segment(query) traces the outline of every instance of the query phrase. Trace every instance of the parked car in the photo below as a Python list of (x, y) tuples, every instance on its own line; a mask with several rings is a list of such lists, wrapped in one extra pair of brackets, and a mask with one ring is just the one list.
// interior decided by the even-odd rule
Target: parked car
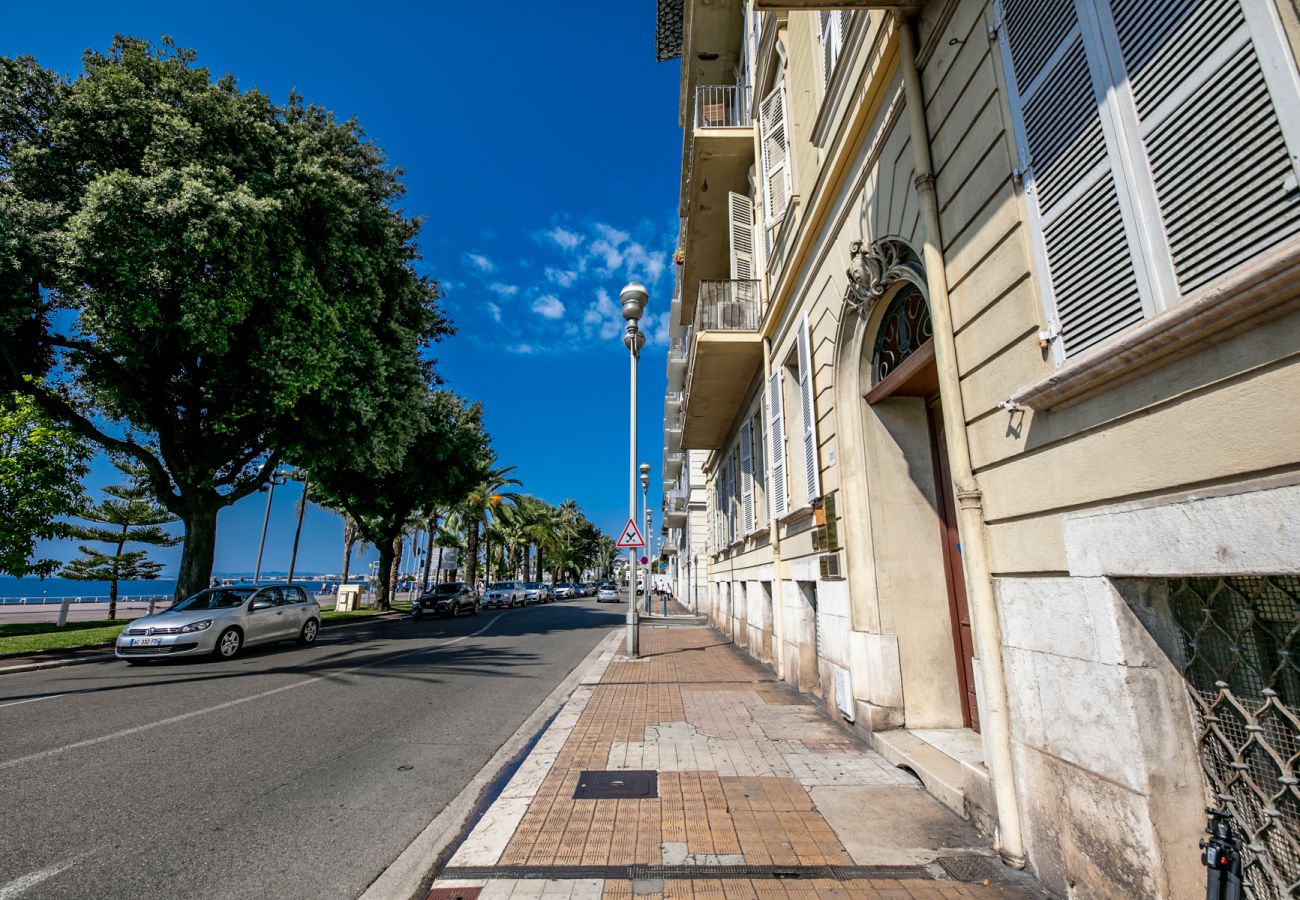
[(541, 582), (528, 582), (524, 584), (525, 592), (526, 602), (531, 603), (544, 603), (549, 602), (552, 598), (549, 587), (545, 584)]
[(596, 596), (597, 602), (604, 602), (608, 601), (617, 602), (621, 599), (617, 586), (612, 583), (606, 583), (599, 586)]
[(133, 664), (152, 658), (213, 654), (222, 659), (233, 658), (243, 647), (294, 639), (303, 645), (311, 645), (317, 639), (320, 623), (320, 608), (316, 601), (298, 585), (273, 584), (209, 588), (179, 602), (165, 611), (132, 621), (120, 633), (115, 645), (115, 655)]
[(480, 603), (477, 593), (463, 582), (450, 582), (435, 586), (432, 590), (420, 595), (412, 605), (412, 615), (417, 619), (426, 614), (431, 614), (455, 617), (464, 612), (475, 614), (479, 612)]
[(587, 582), (582, 584), (582, 595), (592, 597), (596, 595), (599, 586), (593, 582)]
[(578, 589), (576, 585), (569, 583), (561, 583), (554, 586), (554, 594), (556, 599), (571, 599), (578, 596)]
[(504, 581), (493, 583), (489, 585), (482, 599), (482, 605), (486, 607), (515, 607), (525, 605), (526, 599), (523, 583), (516, 581)]

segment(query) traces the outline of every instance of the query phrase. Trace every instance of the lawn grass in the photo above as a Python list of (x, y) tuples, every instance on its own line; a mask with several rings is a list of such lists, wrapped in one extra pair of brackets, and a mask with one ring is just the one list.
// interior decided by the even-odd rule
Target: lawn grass
[(60, 630), (53, 622), (0, 624), (0, 655), (86, 647), (111, 644), (126, 624), (125, 620), (70, 621)]
[[(61, 630), (53, 622), (0, 624), (0, 656), (54, 650), (61, 650), (112, 645), (128, 620), (92, 620), (68, 622)], [(324, 624), (366, 619), (382, 615), (379, 610), (366, 608), (353, 611), (340, 612), (332, 610), (322, 610), (321, 619)], [(391, 608), (397, 612), (410, 612), (409, 602), (397, 602)]]

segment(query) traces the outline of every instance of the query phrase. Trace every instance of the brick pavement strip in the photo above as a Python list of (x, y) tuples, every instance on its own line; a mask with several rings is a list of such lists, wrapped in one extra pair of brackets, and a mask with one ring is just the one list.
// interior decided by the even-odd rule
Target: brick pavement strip
[[(640, 660), (613, 653), (603, 656), (454, 856), (433, 887), (482, 887), (479, 900), (810, 900), (820, 899), (1044, 897), (1024, 876), (1012, 883), (964, 883), (942, 879), (937, 856), (990, 854), (977, 839), (958, 847), (919, 846), (902, 850), (912, 863), (902, 867), (895, 858), (853, 858), (835, 828), (877, 829), (883, 843), (896, 829), (887, 821), (874, 821), (867, 808), (849, 824), (827, 820), (808, 791), (862, 790), (915, 791), (916, 808), (935, 803), (910, 776), (859, 744), (812, 706), (707, 627), (680, 625), (642, 627)], [(692, 878), (670, 877), (677, 869), (660, 870), (663, 876), (633, 879), (632, 867), (801, 867), (802, 873), (829, 872), (825, 867), (882, 867), (880, 877), (776, 877)], [(656, 798), (575, 800), (573, 794), (583, 770), (654, 770), (659, 774)], [(573, 878), (579, 867), (606, 867), (602, 878)]]

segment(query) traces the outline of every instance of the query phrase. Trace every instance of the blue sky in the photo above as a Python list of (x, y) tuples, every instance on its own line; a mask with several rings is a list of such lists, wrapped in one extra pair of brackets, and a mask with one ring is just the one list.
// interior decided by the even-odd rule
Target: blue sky
[[(0, 35), (0, 54), (30, 53), (48, 67), (75, 74), (83, 48), (105, 48), (116, 32), (155, 39), (165, 34), (198, 52), (200, 64), (283, 101), (291, 89), (345, 117), (355, 116), (405, 175), (407, 212), (427, 217), (421, 240), (424, 270), (441, 281), (458, 334), (434, 349), (440, 372), (454, 390), (484, 403), (487, 426), (502, 464), (516, 465), (525, 490), (555, 503), (572, 496), (604, 530), (617, 535), (627, 515), (628, 367), (617, 306), (618, 291), (630, 278), (644, 280), (652, 296), (644, 325), (651, 340), (640, 361), (639, 451), (652, 466), (651, 506), (657, 509), (662, 451), (661, 431), (668, 306), (672, 289), (681, 134), (676, 122), (678, 63), (654, 63), (655, 0), (537, 2), (508, 0), (490, 4), (87, 3), (12, 4)], [(216, 570), (252, 570), (265, 500), (259, 493), (222, 512)], [(299, 569), (337, 572), (341, 559), (341, 526), (332, 515), (313, 508), (306, 520)], [(298, 485), (277, 489), (263, 566), (275, 570), (287, 566)], [(117, 474), (101, 460), (88, 483), (103, 484)], [(158, 554), (173, 568), (178, 550)]]

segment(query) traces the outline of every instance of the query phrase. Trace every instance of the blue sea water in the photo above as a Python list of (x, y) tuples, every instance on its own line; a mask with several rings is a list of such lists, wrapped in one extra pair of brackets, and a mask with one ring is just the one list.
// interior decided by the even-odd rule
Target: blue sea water
[[(0, 576), (0, 603), (19, 598), (59, 598), (63, 597), (108, 598), (110, 584), (106, 581), (79, 581), (56, 577), (49, 578)], [(147, 581), (119, 581), (118, 597), (171, 597), (177, 584), (171, 577)], [(295, 580), (311, 590), (319, 590), (327, 582), (322, 576), (310, 574), (295, 575)], [(252, 582), (252, 573), (218, 573), (218, 577)], [(262, 575), (263, 580), (282, 578), (286, 575), (282, 572), (267, 572)]]

